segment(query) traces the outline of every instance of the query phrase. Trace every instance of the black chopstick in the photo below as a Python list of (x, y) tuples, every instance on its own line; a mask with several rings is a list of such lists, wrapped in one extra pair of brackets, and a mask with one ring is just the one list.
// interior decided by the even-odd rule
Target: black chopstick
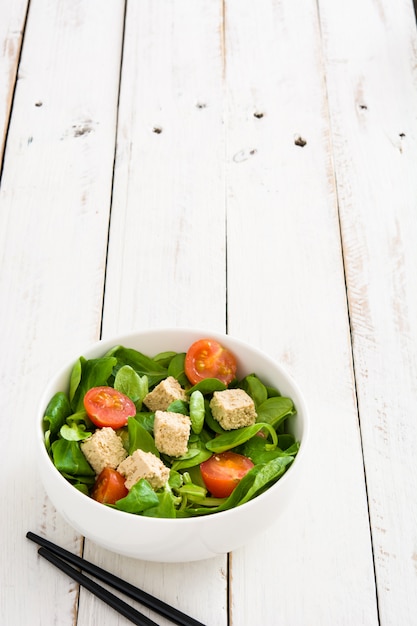
[(122, 615), (138, 626), (157, 626), (156, 623), (101, 586), (80, 572), (48, 549), (40, 546), (38, 553), (49, 561), (99, 598)]
[[(30, 531), (26, 533), (26, 537), (46, 549), (47, 556), (40, 547), (39, 553), (52, 562), (50, 558), (51, 553), (57, 557), (61, 565), (63, 559), (68, 562), (91, 574), (100, 580), (108, 584), (112, 587), (160, 614), (179, 626), (203, 626), (205, 625), (171, 606), (94, 564), (72, 553), (42, 537)], [(110, 593), (73, 568), (72, 567), (69, 575), (73, 577), (74, 572), (83, 578), (76, 581), (85, 586), (85, 580), (99, 588), (102, 595), (97, 596), (109, 604), (106, 599)], [(137, 615), (142, 619), (142, 622), (133, 622), (139, 624), (146, 624), (150, 626), (155, 624), (146, 617), (136, 611)], [(119, 602), (124, 602), (111, 593), (110, 595)], [(135, 610), (125, 603), (122, 603), (133, 612)], [(87, 587), (91, 592), (96, 593), (91, 588)], [(129, 616), (124, 613), (124, 615), (133, 621)], [(54, 565), (60, 566), (54, 561)]]

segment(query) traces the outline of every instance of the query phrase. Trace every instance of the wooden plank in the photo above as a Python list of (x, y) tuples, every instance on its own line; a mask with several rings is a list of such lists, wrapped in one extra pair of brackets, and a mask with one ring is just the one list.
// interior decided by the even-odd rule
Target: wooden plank
[[(206, 0), (162, 2), (148, 1), (128, 3), (120, 101), (119, 125), (103, 322), (103, 337), (136, 329), (167, 326), (190, 326), (224, 330), (226, 317), (225, 288), (225, 239), (224, 142), (221, 37), (221, 5)], [(152, 563), (104, 554), (88, 543), (86, 554), (127, 579), (205, 623), (222, 625), (227, 623), (227, 558), (223, 556), (197, 563), (175, 564)], [(80, 606), (80, 623), (106, 623), (106, 610), (90, 596)], [(157, 617), (157, 623), (169, 623)]]
[[(415, 623), (417, 612), (416, 577), (417, 547), (417, 467), (415, 457), (417, 427), (413, 409), (417, 401), (417, 235), (416, 204), (417, 130), (416, 115), (417, 105), (416, 56), (417, 44), (415, 18), (412, 2), (349, 2), (349, 11), (344, 3), (319, 0), (325, 48), (331, 117), (350, 314), (352, 324), (355, 367), (369, 501), (381, 625)], [(349, 32), (356, 32), (356, 47), (352, 55)]]
[(58, 515), (48, 501), (38, 480), (32, 435), (38, 402), (44, 383), (68, 357), (77, 355), (82, 346), (98, 338), (100, 327), (114, 151), (124, 3), (114, 0), (104, 4), (97, 0), (78, 2), (32, 0), (26, 32), (0, 191), (0, 291), (5, 294), (0, 311), (0, 340), (2, 347), (0, 374), (2, 381), (0, 435), (3, 468), (1, 487), (4, 500), (1, 535), (2, 550), (0, 620), (2, 624), (56, 624), (67, 626), (76, 622), (77, 587), (36, 556), (35, 547), (24, 538), (28, 529), (43, 533), (72, 550), (80, 550), (80, 539)]
[[(373, 567), (353, 374), (344, 278), (320, 36), (316, 2), (305, 0), (300, 2), (264, 0), (257, 3), (229, 0), (226, 5), (226, 71), (228, 111), (227, 122), (228, 323), (229, 331), (257, 345), (286, 366), (304, 391), (311, 414), (312, 430), (306, 470), (293, 501), (285, 512), (270, 511), (277, 518), (269, 531), (232, 555), (231, 582), (231, 623), (241, 626), (253, 624), (328, 625), (377, 624), (377, 615)], [(242, 307), (242, 293), (246, 293), (248, 307)]]
[[(104, 334), (151, 326), (193, 325), (222, 329), (225, 325), (225, 273), (224, 154), (221, 28), (221, 5), (202, 0), (192, 3), (182, 0), (168, 4), (146, 0), (136, 7), (134, 2), (128, 6), (114, 193), (103, 327)], [(139, 268), (142, 279), (132, 284), (130, 268)], [(213, 287), (219, 297), (213, 298)]]
[(2, 163), (6, 137), (15, 85), (24, 27), (28, 2), (28, 0), (3, 0), (0, 6), (0, 49), (2, 52), (0, 55), (0, 164)]

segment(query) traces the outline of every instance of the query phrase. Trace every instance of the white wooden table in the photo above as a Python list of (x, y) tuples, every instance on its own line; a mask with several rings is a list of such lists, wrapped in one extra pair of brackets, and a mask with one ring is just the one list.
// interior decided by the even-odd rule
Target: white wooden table
[[(1, 626), (109, 626), (128, 622), (38, 558), (25, 533), (31, 529), (111, 570), (211, 626), (359, 626), (417, 625), (417, 39), (413, 0), (2, 0), (0, 6), (0, 118), (2, 163), (0, 201), (1, 558)], [(199, 326), (229, 333), (255, 344), (285, 365), (303, 389), (312, 415), (310, 466), (290, 507), (268, 532), (232, 554), (193, 564), (157, 564), (120, 557), (82, 540), (53, 509), (39, 481), (34, 457), (33, 422), (39, 397), (48, 378), (68, 359), (102, 336), (162, 326)], [(169, 623), (144, 610), (159, 624)]]

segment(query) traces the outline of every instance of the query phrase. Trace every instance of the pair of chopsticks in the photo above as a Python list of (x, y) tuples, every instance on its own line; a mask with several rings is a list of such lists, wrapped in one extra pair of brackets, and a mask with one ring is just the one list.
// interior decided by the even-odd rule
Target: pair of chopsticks
[(45, 558), (54, 565), (133, 623), (139, 626), (157, 626), (156, 623), (82, 573), (70, 564), (85, 571), (136, 601), (158, 613), (172, 622), (181, 626), (204, 626), (203, 624), (162, 601), (105, 570), (53, 543), (48, 540), (29, 531), (25, 536), (39, 545), (38, 554)]

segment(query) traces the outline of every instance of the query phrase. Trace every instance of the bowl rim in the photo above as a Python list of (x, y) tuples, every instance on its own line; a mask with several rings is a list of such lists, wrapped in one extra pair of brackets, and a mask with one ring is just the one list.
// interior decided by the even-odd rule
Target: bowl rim
[(81, 354), (87, 358), (96, 358), (90, 355), (103, 347), (104, 352), (117, 345), (124, 345), (128, 347), (129, 338), (134, 338), (157, 336), (163, 333), (167, 333), (177, 336), (185, 333), (226, 342), (230, 340), (234, 344), (247, 350), (254, 352), (278, 371), (293, 389), (297, 398), (297, 415), (300, 407), (303, 416), (302, 433), (299, 450), (292, 464), (279, 480), (261, 494), (241, 505), (222, 511), (199, 516), (183, 518), (162, 518), (137, 515), (109, 507), (105, 507), (77, 489), (59, 472), (52, 462), (45, 445), (43, 424), (42, 423), (45, 409), (52, 396), (50, 390), (57, 386), (58, 382), (63, 376), (68, 374), (71, 367), (80, 356), (80, 351), (75, 358), (66, 358), (66, 364), (62, 365), (48, 381), (45, 385), (38, 404), (37, 418), (36, 422), (37, 442), (44, 466), (49, 466), (57, 481), (62, 483), (62, 489), (66, 490), (70, 497), (78, 499), (81, 505), (94, 508), (110, 519), (114, 517), (114, 521), (121, 520), (120, 515), (124, 516), (131, 520), (142, 520), (134, 523), (151, 524), (155, 527), (165, 526), (169, 523), (183, 528), (187, 525), (205, 525), (213, 519), (219, 520), (235, 516), (237, 511), (243, 508), (247, 511), (255, 506), (258, 501), (268, 499), (271, 493), (289, 481), (294, 473), (302, 464), (310, 436), (310, 417), (304, 396), (298, 384), (282, 364), (275, 360), (267, 353), (255, 346), (231, 334), (208, 329), (185, 327), (156, 327), (151, 329), (137, 330), (102, 338), (88, 345)]

